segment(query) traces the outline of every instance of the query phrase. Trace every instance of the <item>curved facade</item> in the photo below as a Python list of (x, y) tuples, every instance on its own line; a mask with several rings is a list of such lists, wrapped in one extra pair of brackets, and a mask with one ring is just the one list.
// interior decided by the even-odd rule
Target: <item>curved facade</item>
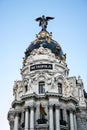
[(25, 56), (23, 60), (23, 65), (21, 70), (22, 80), (18, 80), (14, 82), (13, 90), (14, 100), (12, 104), (11, 108), (8, 113), (8, 118), (10, 126), (10, 130), (86, 130), (87, 128), (87, 124), (86, 119), (87, 121), (86, 102), (86, 98), (84, 96), (84, 88), (83, 83), (80, 77), (79, 76), (77, 80), (76, 77), (70, 77), (68, 76), (69, 72), (69, 70), (66, 63), (66, 54), (63, 54), (63, 52), (60, 46), (56, 41), (52, 39), (52, 33), (48, 33), (46, 30), (42, 30), (39, 34), (36, 35), (36, 39), (32, 42), (26, 50), (25, 52)]

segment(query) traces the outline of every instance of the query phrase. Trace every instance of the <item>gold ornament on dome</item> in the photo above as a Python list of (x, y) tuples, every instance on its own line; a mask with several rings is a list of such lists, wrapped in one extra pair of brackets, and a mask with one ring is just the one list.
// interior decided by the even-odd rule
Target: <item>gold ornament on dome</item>
[(46, 36), (46, 32), (44, 31), (42, 31), (40, 35), (42, 38)]
[(45, 42), (45, 41), (49, 43), (53, 42), (56, 43), (58, 43), (56, 41), (52, 40), (52, 33), (49, 33), (45, 31), (42, 31), (38, 34), (36, 34), (36, 39), (32, 42), (35, 44), (37, 44), (37, 42)]

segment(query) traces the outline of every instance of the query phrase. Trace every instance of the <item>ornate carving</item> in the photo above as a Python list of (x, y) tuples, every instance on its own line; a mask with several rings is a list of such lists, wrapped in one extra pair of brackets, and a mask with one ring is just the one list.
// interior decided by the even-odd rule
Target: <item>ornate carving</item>
[(55, 56), (51, 51), (50, 49), (42, 47), (42, 44), (38, 49), (34, 49), (31, 53), (31, 55), (34, 55), (32, 56), (37, 55), (41, 55), (39, 54), (47, 55), (52, 57), (56, 57)]
[(29, 104), (29, 108), (31, 109), (35, 109), (35, 103), (31, 102)]
[(14, 116), (19, 116), (21, 112), (20, 110), (16, 110)]
[(10, 108), (10, 111), (8, 113), (8, 117), (10, 128), (12, 130), (13, 130), (14, 126), (14, 113), (15, 113), (13, 108)]
[(26, 112), (27, 111), (29, 110), (29, 106), (25, 106), (24, 108)]
[(29, 76), (28, 78), (25, 78), (24, 81), (24, 86), (26, 86), (27, 84), (29, 92), (31, 89), (32, 91), (32, 80)]
[(54, 102), (49, 102), (49, 103), (48, 107), (51, 108), (49, 107), (53, 108), (54, 104)]
[(55, 107), (57, 109), (61, 108), (60, 107), (60, 104), (57, 104), (56, 102)]
[(55, 42), (56, 44), (56, 41), (52, 40), (52, 33), (49, 33), (45, 31), (41, 31), (40, 33), (36, 35), (36, 39), (32, 42), (35, 44), (38, 42), (46, 42), (50, 43), (51, 42)]
[(14, 128), (14, 120), (10, 120), (9, 125), (10, 123), (10, 130), (13, 130)]
[(65, 64), (66, 59), (66, 55), (65, 53), (62, 57), (62, 60)]
[(17, 99), (17, 90), (18, 88), (17, 81), (14, 81), (13, 92), (14, 97), (15, 95), (15, 99)]
[(69, 97), (70, 95), (71, 97), (71, 92), (70, 85), (69, 81), (66, 79), (65, 78), (64, 85), (64, 92), (65, 96)]
[(15, 97), (15, 99), (18, 99), (19, 94), (23, 92), (23, 83), (20, 79), (19, 81), (15, 81), (14, 83), (13, 90), (13, 94)]

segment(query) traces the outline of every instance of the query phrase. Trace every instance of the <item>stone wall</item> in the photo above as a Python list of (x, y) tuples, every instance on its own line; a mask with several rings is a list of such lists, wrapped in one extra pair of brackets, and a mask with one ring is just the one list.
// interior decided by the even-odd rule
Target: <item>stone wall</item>
[(81, 113), (80, 111), (77, 115), (77, 126), (78, 130), (87, 130), (87, 112), (86, 111), (84, 112), (83, 110)]

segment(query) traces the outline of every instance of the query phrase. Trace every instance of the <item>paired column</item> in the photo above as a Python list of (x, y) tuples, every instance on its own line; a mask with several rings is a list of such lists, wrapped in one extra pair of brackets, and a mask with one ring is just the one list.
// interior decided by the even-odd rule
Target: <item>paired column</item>
[(67, 110), (65, 109), (63, 109), (63, 120), (67, 122)]
[(53, 115), (53, 105), (49, 105), (49, 130), (54, 130), (54, 126)]
[(74, 130), (77, 130), (77, 124), (76, 117), (76, 113), (74, 111)]
[(29, 107), (27, 107), (29, 106), (25, 107), (25, 130), (28, 130), (29, 126)]
[(18, 128), (19, 122), (18, 124), (19, 116), (19, 112), (15, 112), (15, 117), (14, 126), (14, 130), (18, 130)]
[(70, 130), (74, 130), (74, 119), (73, 114), (73, 110), (70, 110)]
[(60, 130), (60, 111), (59, 106), (56, 106), (55, 109), (55, 113), (56, 125), (56, 130)]
[[(34, 130), (34, 106), (28, 106), (26, 107), (25, 108), (25, 130), (29, 130), (29, 126), (30, 128), (30, 130)], [(29, 113), (29, 108), (30, 110), (30, 116)]]
[(31, 106), (30, 109), (30, 130), (34, 130), (34, 106)]

